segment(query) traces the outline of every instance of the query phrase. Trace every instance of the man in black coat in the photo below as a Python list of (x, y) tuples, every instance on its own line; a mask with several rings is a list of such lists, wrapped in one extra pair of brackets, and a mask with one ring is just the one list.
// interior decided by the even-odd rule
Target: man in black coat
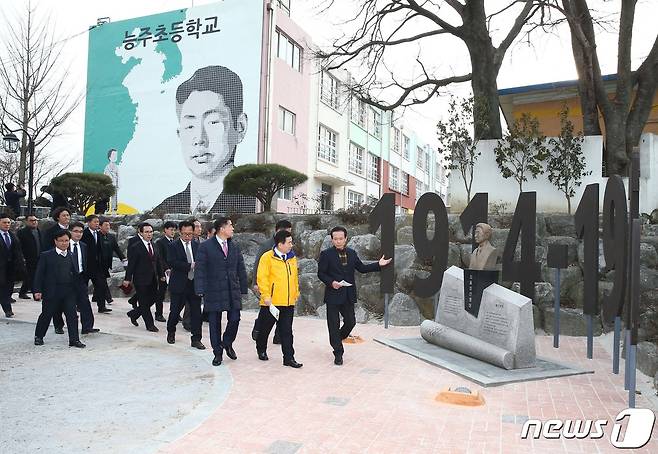
[[(343, 365), (343, 350), (342, 340), (347, 338), (356, 323), (354, 305), (357, 300), (357, 289), (355, 285), (355, 270), (364, 273), (377, 271), (391, 262), (392, 258), (386, 259), (382, 256), (378, 262), (366, 265), (362, 263), (357, 254), (353, 249), (346, 247), (347, 241), (347, 231), (344, 227), (336, 226), (331, 231), (332, 247), (321, 252), (318, 265), (318, 278), (326, 285), (324, 298), (327, 314), (327, 322), (330, 341), (335, 358), (334, 363), (338, 365)], [(343, 326), (340, 328), (340, 316), (343, 316)], [(342, 280), (351, 285), (341, 284)]]
[(17, 231), (17, 236), (20, 241), (22, 251), (26, 266), (26, 272), (19, 293), (19, 298), (24, 299), (30, 299), (27, 292), (32, 290), (32, 284), (36, 270), (38, 259), (43, 247), (42, 238), (42, 234), (38, 227), (38, 219), (32, 214), (26, 215), (26, 226)]
[(14, 282), (16, 279), (20, 280), (25, 272), (25, 265), (21, 248), (20, 242), (16, 236), (9, 230), (12, 222), (8, 213), (2, 213), (0, 216), (0, 305), (8, 319), (14, 316), (11, 304), (11, 298), (14, 287)]
[(110, 232), (111, 228), (110, 220), (101, 217), (100, 223), (101, 261), (101, 268), (104, 273), (104, 278), (106, 283), (105, 287), (107, 292), (105, 298), (106, 304), (111, 304), (113, 300), (106, 279), (110, 277), (110, 271), (113, 266), (113, 258), (115, 254), (123, 263), (124, 267), (126, 266), (127, 262), (124, 255), (119, 246), (116, 237)]
[(68, 230), (71, 218), (70, 211), (64, 207), (56, 207), (52, 213), (52, 218), (56, 223), (45, 231), (42, 239), (43, 251), (54, 248), (54, 240), (55, 234), (58, 234), (60, 230)]
[[(274, 235), (272, 238), (266, 240), (261, 243), (255, 257), (252, 276), (252, 290), (256, 296), (260, 297), (260, 294), (257, 283), (257, 271), (261, 256), (266, 252), (272, 250), (275, 246)], [(277, 222), (275, 226), (275, 235), (280, 231), (285, 230), (292, 233), (292, 224), (289, 220), (282, 219)], [(254, 326), (252, 330), (252, 339), (256, 341), (260, 328), (258, 318), (254, 321)], [(277, 323), (275, 330), (273, 341), (274, 344), (280, 344), (279, 326)]]
[[(231, 220), (225, 217), (220, 217), (215, 221), (216, 237), (200, 244), (195, 262), (194, 279), (195, 291), (197, 295), (203, 298), (204, 312), (208, 313), (211, 343), (214, 355), (213, 366), (219, 366), (222, 361), (223, 350), (226, 350), (227, 356), (233, 360), (238, 358), (232, 346), (237, 334), (240, 319), (241, 301), (242, 295), (246, 295), (248, 290), (247, 276), (243, 257), (238, 245), (231, 241), (234, 229)], [(223, 311), (227, 312), (227, 323), (223, 338), (221, 331), (221, 320)]]
[[(163, 226), (163, 236), (154, 242), (154, 244), (162, 261), (163, 267), (165, 274), (169, 274), (170, 267), (167, 262), (167, 248), (174, 240), (176, 229), (176, 224), (171, 221), (166, 221)], [(163, 317), (163, 304), (166, 294), (168, 285), (166, 281), (167, 280), (159, 282), (158, 293), (156, 301), (155, 320), (157, 321), (164, 322), (168, 321)]]
[(92, 300), (96, 302), (99, 313), (108, 313), (113, 311), (106, 306), (106, 299), (108, 293), (106, 277), (106, 271), (102, 267), (101, 235), (100, 230), (100, 220), (97, 215), (93, 214), (87, 217), (87, 228), (84, 229), (82, 240), (87, 246), (89, 253), (89, 266), (86, 274), (93, 285), (93, 295)]
[(128, 263), (123, 285), (128, 286), (132, 281), (137, 297), (138, 309), (133, 309), (127, 313), (133, 325), (138, 326), (137, 318), (142, 317), (148, 331), (155, 332), (159, 331), (154, 323), (150, 307), (156, 302), (158, 282), (164, 278), (161, 259), (152, 244), (153, 228), (149, 223), (139, 223), (138, 230), (141, 237), (128, 248)]
[(189, 304), (191, 323), (191, 346), (198, 349), (206, 349), (201, 342), (202, 332), (201, 307), (201, 299), (195, 292), (194, 285), (195, 259), (198, 253), (199, 243), (192, 240), (194, 227), (193, 222), (183, 221), (178, 226), (180, 239), (169, 243), (167, 247), (167, 263), (170, 269), (169, 288), (171, 296), (171, 302), (167, 327), (167, 341), (170, 345), (175, 343), (175, 334), (181, 311), (185, 305)]
[(6, 183), (5, 186), (6, 191), (4, 195), (7, 207), (11, 209), (13, 213), (13, 219), (21, 215), (20, 199), (26, 195), (26, 191), (20, 186), (16, 189), (13, 183)]
[[(92, 259), (89, 252), (87, 245), (81, 241), (83, 236), (84, 226), (81, 222), (72, 222), (69, 229), (71, 236), (68, 252), (74, 265), (74, 274), (73, 285), (75, 292), (75, 305), (80, 315), (82, 334), (98, 333), (99, 329), (94, 328), (94, 318), (88, 293), (89, 270), (90, 268), (89, 264)], [(57, 311), (53, 316), (53, 323), (56, 334), (63, 334), (64, 321), (62, 317), (62, 311)]]
[(43, 339), (46, 334), (51, 320), (54, 314), (59, 311), (66, 315), (69, 338), (69, 346), (80, 348), (86, 347), (79, 339), (76, 311), (75, 307), (76, 295), (75, 284), (76, 270), (69, 250), (70, 231), (60, 229), (54, 236), (54, 248), (42, 253), (39, 260), (34, 281), (34, 296), (36, 301), (42, 300), (42, 312), (39, 317), (36, 325), (34, 343), (36, 345), (43, 345)]

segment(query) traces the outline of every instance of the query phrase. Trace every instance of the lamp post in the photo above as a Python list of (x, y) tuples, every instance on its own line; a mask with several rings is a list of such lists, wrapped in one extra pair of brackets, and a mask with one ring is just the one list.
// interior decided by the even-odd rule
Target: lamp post
[(28, 190), (27, 213), (31, 213), (33, 208), (34, 160), (34, 142), (30, 134), (24, 129), (21, 128), (14, 131), (11, 131), (3, 137), (3, 147), (6, 152), (13, 154), (18, 152), (20, 141), (14, 133), (17, 132), (22, 132), (27, 136), (28, 140), (29, 163), (28, 178)]

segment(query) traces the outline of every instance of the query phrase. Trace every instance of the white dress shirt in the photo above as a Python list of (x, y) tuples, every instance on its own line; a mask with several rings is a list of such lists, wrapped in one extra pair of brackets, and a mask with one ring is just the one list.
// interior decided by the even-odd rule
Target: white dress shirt
[(72, 255), (74, 251), (74, 246), (76, 245), (78, 246), (77, 250), (78, 250), (77, 262), (79, 265), (79, 271), (80, 273), (84, 271), (84, 267), (82, 259), (82, 251), (81, 253), (82, 248), (80, 244), (80, 242), (76, 242), (72, 240), (71, 239), (70, 246), (70, 251)]

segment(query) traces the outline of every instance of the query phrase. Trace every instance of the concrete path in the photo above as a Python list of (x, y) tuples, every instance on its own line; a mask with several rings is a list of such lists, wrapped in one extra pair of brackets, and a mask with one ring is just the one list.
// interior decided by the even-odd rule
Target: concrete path
[[(616, 414), (626, 408), (627, 394), (623, 389), (623, 376), (612, 375), (609, 356), (600, 339), (595, 341), (595, 359), (585, 359), (585, 339), (562, 337), (560, 350), (552, 349), (552, 337), (537, 336), (537, 354), (595, 370), (593, 374), (522, 383), (484, 389), (446, 371), (372, 341), (376, 337), (409, 337), (418, 332), (418, 327), (385, 329), (379, 324), (358, 325), (355, 331), (367, 342), (346, 346), (345, 366), (334, 366), (325, 322), (316, 318), (296, 317), (294, 324), (296, 359), (305, 365), (299, 371), (282, 366), (280, 346), (269, 346), (269, 362), (258, 361), (250, 333), (256, 313), (244, 311), (235, 347), (239, 360), (225, 358), (221, 367), (211, 367), (212, 352), (190, 349), (188, 333), (179, 329), (176, 346), (165, 344), (165, 325), (159, 322), (160, 334), (132, 326), (124, 313), (130, 308), (125, 299), (116, 299), (109, 315), (96, 315), (96, 326), (104, 333), (84, 336), (87, 350), (68, 349), (66, 336), (57, 335), (50, 329), (43, 348), (32, 346), (34, 324), (41, 305), (30, 301), (15, 304), (16, 321), (0, 320), (0, 452), (180, 453), (384, 453), (579, 453), (618, 452), (608, 441)], [(610, 421), (601, 440), (521, 440), (519, 433), (526, 419), (605, 419)], [(440, 389), (464, 385), (483, 393), (486, 405), (474, 408), (453, 407), (433, 400)], [(658, 429), (654, 429), (653, 440), (637, 453), (658, 453)], [(656, 410), (645, 389), (645, 394), (638, 395), (637, 406)], [(206, 323), (203, 342), (209, 347)]]

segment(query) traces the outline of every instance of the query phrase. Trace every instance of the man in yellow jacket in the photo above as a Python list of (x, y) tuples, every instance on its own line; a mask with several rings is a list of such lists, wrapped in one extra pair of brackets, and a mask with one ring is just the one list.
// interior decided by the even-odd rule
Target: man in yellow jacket
[[(283, 359), (283, 365), (299, 369), (303, 365), (294, 359), (293, 337), (292, 328), (295, 304), (299, 296), (298, 269), (297, 260), (292, 249), (293, 245), (291, 232), (284, 230), (275, 233), (274, 240), (275, 246), (261, 256), (257, 271), (257, 282), (260, 292), (260, 311), (258, 315), (258, 324), (260, 328), (256, 342), (256, 347), (259, 359), (265, 361), (269, 359), (266, 352), (268, 337), (272, 328), (276, 322), (279, 329)], [(274, 306), (274, 310), (269, 306)], [(274, 316), (278, 314), (278, 319)]]

